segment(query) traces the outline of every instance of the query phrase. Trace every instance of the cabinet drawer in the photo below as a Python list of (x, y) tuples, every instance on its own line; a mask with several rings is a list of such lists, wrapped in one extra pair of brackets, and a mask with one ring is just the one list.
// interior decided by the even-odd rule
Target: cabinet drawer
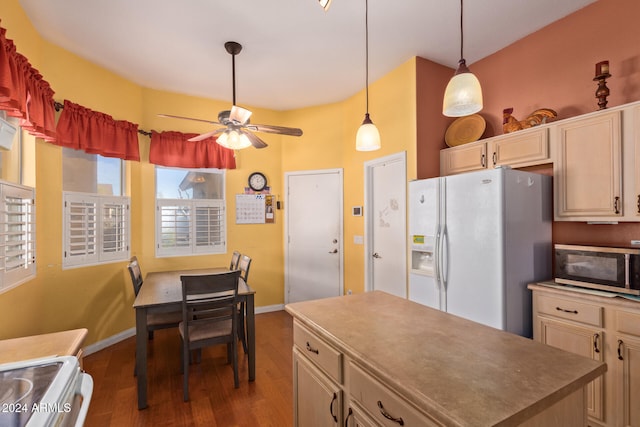
[(603, 307), (601, 306), (571, 300), (548, 296), (537, 296), (537, 309), (539, 313), (543, 313), (552, 316), (583, 323), (599, 327), (603, 326)]
[(616, 328), (618, 332), (624, 333), (640, 337), (640, 314), (636, 313), (629, 312), (623, 311), (616, 311)]
[(360, 368), (351, 362), (349, 365), (350, 387), (350, 392), (351, 398), (360, 404), (372, 417), (380, 426), (389, 427), (397, 427), (399, 424), (407, 427), (417, 426), (424, 427), (435, 427), (441, 425), (412, 407), (400, 397), (391, 391)]
[(338, 351), (329, 345), (316, 335), (297, 321), (294, 321), (293, 337), (295, 346), (299, 348), (300, 352), (322, 369), (338, 383), (342, 384), (342, 354)]

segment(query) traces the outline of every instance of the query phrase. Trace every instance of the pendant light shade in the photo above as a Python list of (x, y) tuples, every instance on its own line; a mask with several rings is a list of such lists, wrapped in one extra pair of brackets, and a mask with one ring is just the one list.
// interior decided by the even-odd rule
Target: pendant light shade
[(357, 132), (356, 139), (356, 151), (373, 151), (378, 149), (381, 147), (380, 136), (378, 129), (373, 123), (370, 118), (368, 108), (369, 103), (368, 88), (368, 7), (368, 0), (365, 0), (365, 63), (366, 75), (365, 84), (366, 106), (366, 111), (364, 119), (360, 127)]
[(356, 151), (373, 151), (379, 149), (381, 145), (379, 132), (377, 128), (370, 119), (369, 115), (367, 112), (362, 124), (357, 131), (356, 140)]
[(460, 117), (469, 115), (479, 112), (483, 107), (483, 102), (482, 91), (479, 80), (468, 68), (465, 60), (463, 56), (463, 0), (461, 0), (460, 16), (461, 43), (459, 64), (456, 71), (446, 87), (443, 103), (443, 115), (451, 117)]

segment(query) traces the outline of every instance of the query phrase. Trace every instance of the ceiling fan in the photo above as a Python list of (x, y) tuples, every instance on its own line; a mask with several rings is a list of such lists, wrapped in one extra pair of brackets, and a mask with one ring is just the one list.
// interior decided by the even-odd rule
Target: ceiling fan
[(232, 57), (233, 104), (231, 110), (227, 110), (221, 111), (218, 115), (218, 121), (214, 121), (166, 114), (160, 114), (158, 116), (204, 122), (211, 124), (224, 126), (225, 127), (210, 131), (189, 139), (189, 141), (199, 141), (213, 136), (217, 136), (217, 143), (225, 147), (232, 149), (239, 149), (253, 146), (256, 148), (264, 148), (268, 145), (252, 132), (261, 132), (286, 135), (291, 136), (301, 136), (303, 133), (301, 129), (280, 126), (257, 124), (250, 123), (250, 118), (252, 112), (236, 105), (235, 74), (235, 56), (240, 53), (243, 46), (236, 42), (229, 41), (224, 44), (226, 50)]

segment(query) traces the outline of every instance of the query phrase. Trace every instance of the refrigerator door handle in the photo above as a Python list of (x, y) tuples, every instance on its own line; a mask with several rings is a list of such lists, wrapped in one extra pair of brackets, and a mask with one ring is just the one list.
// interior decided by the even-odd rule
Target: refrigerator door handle
[(436, 284), (437, 289), (440, 290), (441, 288), (441, 280), (439, 264), (440, 264), (440, 250), (441, 232), (441, 228), (439, 225), (436, 234), (434, 252), (434, 266), (435, 272), (434, 276)]
[(439, 264), (438, 269), (440, 276), (440, 281), (442, 286), (442, 290), (446, 292), (448, 276), (447, 272), (448, 266), (448, 243), (446, 226), (443, 226), (440, 241), (438, 256), (438, 262)]

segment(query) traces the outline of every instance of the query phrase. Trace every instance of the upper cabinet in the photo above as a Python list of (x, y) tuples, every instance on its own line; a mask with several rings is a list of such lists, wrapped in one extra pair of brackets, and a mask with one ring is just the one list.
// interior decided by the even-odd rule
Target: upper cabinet
[(441, 174), (442, 176), (507, 165), (515, 168), (550, 163), (550, 155), (548, 135), (548, 126), (541, 126), (521, 131), (502, 135), (447, 149), (441, 150), (440, 155)]
[(597, 220), (604, 218), (618, 218), (622, 216), (622, 195), (621, 191), (622, 171), (622, 144), (620, 122), (620, 111), (612, 111), (564, 121), (554, 128), (556, 154), (554, 160), (554, 169), (556, 220), (574, 217), (584, 220), (587, 218)]
[(640, 222), (640, 101), (610, 108), (516, 132), (506, 134), (451, 148), (441, 150), (440, 155), (442, 176), (505, 165), (515, 168), (553, 163), (555, 221), (607, 222)]

